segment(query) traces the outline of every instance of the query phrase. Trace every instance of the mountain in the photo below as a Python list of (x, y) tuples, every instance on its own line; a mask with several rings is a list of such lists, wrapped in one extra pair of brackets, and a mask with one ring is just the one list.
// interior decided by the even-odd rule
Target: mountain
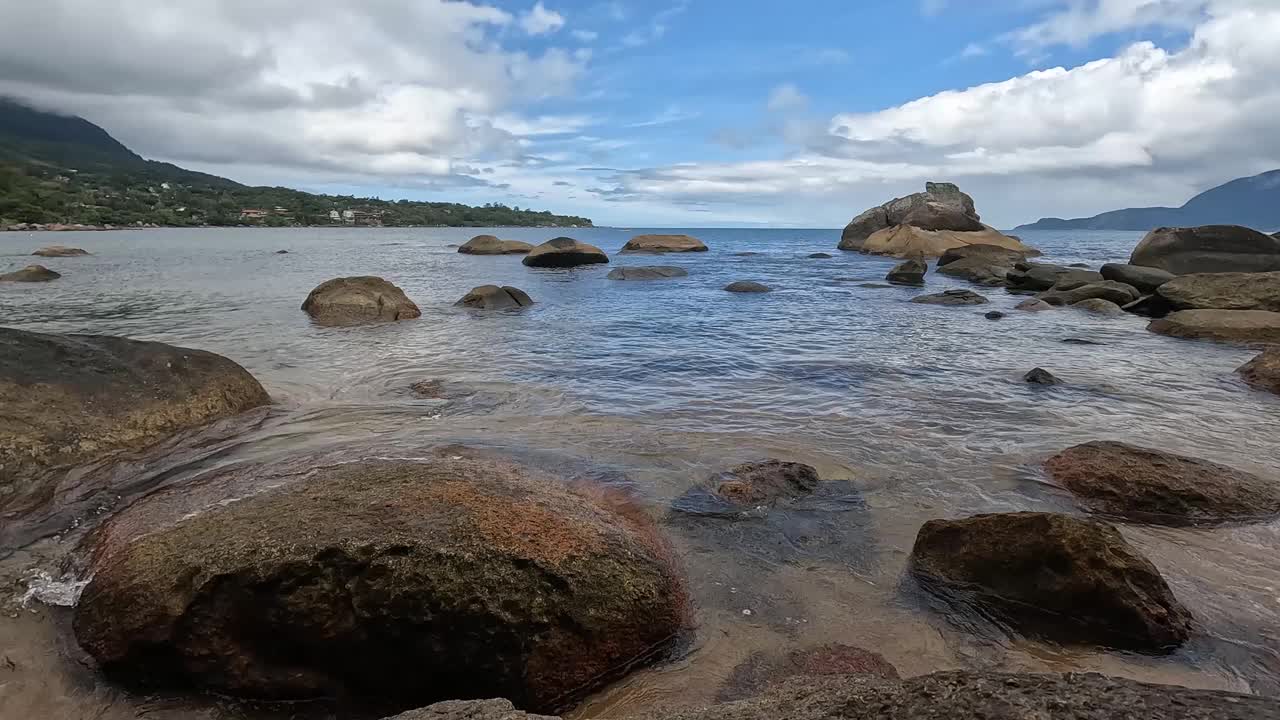
[(1014, 230), (1065, 230), (1070, 229), (1147, 231), (1160, 226), (1193, 226), (1219, 224), (1234, 224), (1270, 230), (1280, 228), (1280, 170), (1274, 170), (1251, 177), (1234, 180), (1198, 195), (1179, 208), (1157, 207), (1124, 209), (1108, 212), (1089, 218), (1070, 219), (1044, 218), (1034, 223), (1020, 226)]
[(490, 203), (480, 208), (455, 203), (398, 201), (314, 194), (282, 187), (249, 187), (225, 178), (143, 158), (112, 137), (107, 131), (85, 119), (42, 111), (15, 100), (0, 97), (0, 230), (16, 224), (35, 223), (46, 224), (202, 226), (266, 225), (271, 226), (364, 224), (394, 226), (470, 226), (591, 227), (592, 220)]

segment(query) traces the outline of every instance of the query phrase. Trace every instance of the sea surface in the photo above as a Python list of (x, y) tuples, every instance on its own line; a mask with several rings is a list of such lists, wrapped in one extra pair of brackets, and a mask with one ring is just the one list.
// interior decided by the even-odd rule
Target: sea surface
[[(712, 248), (708, 253), (654, 257), (613, 255), (638, 229), (328, 229), (238, 230), (204, 229), (42, 234), (0, 233), (0, 273), (38, 262), (65, 275), (51, 284), (0, 284), (0, 325), (37, 331), (115, 334), (210, 350), (233, 358), (258, 377), (276, 401), (270, 411), (233, 435), (138, 465), (104, 505), (57, 508), (9, 528), (24, 547), (0, 548), (0, 590), (7, 595), (0, 621), (0, 717), (276, 718), (275, 712), (217, 700), (129, 696), (87, 671), (66, 626), (80, 584), (67, 553), (95, 516), (146, 491), (224, 465), (373, 445), (408, 454), (455, 442), (505, 452), (575, 479), (627, 486), (665, 527), (685, 565), (698, 609), (694, 641), (670, 662), (637, 673), (586, 701), (578, 716), (613, 717), (661, 705), (709, 702), (735, 666), (752, 655), (842, 642), (879, 651), (907, 676), (945, 669), (1097, 671), (1151, 681), (1280, 695), (1280, 523), (1199, 529), (1123, 526), (1124, 535), (1151, 558), (1201, 625), (1194, 639), (1172, 657), (1153, 657), (1032, 641), (922, 596), (903, 573), (919, 525), (932, 518), (1017, 510), (1079, 511), (1068, 495), (1048, 483), (1039, 464), (1052, 453), (1085, 440), (1112, 439), (1183, 452), (1280, 479), (1280, 397), (1247, 388), (1233, 371), (1255, 354), (1245, 349), (1151, 335), (1141, 317), (1103, 318), (1071, 309), (1029, 315), (1011, 310), (1021, 297), (981, 287), (992, 303), (975, 308), (910, 304), (918, 289), (876, 286), (896, 261), (836, 251), (839, 230), (691, 229)], [(765, 456), (807, 462), (832, 481), (817, 496), (752, 521), (731, 523), (670, 513), (671, 504), (692, 486), (732, 464)], [(353, 328), (318, 327), (298, 308), (311, 289), (327, 278), (377, 274), (397, 284), (423, 309), (421, 320)], [(482, 231), (536, 243), (565, 233), (609, 251), (613, 264), (572, 270), (530, 270), (516, 257), (463, 256), (453, 246)], [(1026, 232), (1048, 262), (1099, 264), (1126, 259), (1140, 232)], [(522, 311), (489, 313), (452, 307), (469, 289), (482, 284), (517, 285), (538, 303)], [(653, 282), (609, 281), (610, 267), (648, 264), (684, 266), (689, 277)], [(86, 248), (90, 258), (31, 258), (31, 250), (53, 243)], [(1027, 385), (1021, 375), (1042, 366), (1066, 381), (1052, 388)], [(741, 296), (721, 289), (736, 279), (764, 282), (773, 293)], [(443, 398), (419, 399), (408, 388), (440, 380)], [(930, 274), (926, 293), (969, 285)], [(993, 308), (1009, 313), (1002, 321), (983, 318)]]

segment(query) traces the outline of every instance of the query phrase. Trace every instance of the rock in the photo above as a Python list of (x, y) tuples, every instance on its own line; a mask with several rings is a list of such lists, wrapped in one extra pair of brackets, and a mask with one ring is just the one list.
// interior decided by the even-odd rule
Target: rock
[(657, 266), (633, 267), (617, 267), (606, 276), (611, 280), (632, 281), (642, 281), (686, 277), (689, 273), (683, 268), (671, 266)]
[(1002, 319), (1007, 316), (1005, 313), (998, 311), (991, 311), (986, 313), (984, 317), (990, 320), (997, 320)]
[(1255, 387), (1280, 394), (1280, 349), (1273, 348), (1267, 350), (1249, 362), (1237, 369), (1247, 383)]
[(717, 695), (716, 701), (722, 703), (758, 696), (773, 686), (793, 678), (813, 678), (835, 676), (863, 676), (895, 681), (900, 677), (897, 669), (880, 654), (862, 648), (836, 643), (832, 644), (805, 650), (794, 650), (785, 654), (757, 652), (734, 668), (724, 686)]
[(870, 289), (890, 289), (896, 287), (890, 284), (882, 283), (860, 283), (858, 287)]
[(1100, 273), (1104, 279), (1124, 283), (1134, 287), (1144, 294), (1154, 293), (1156, 289), (1177, 276), (1162, 269), (1117, 263), (1110, 263), (1102, 266)]
[(860, 214), (843, 231), (839, 249), (907, 257), (919, 254), (928, 257), (940, 256), (949, 249), (978, 244), (997, 245), (1031, 254), (1039, 254), (1034, 249), (981, 223), (972, 199), (952, 183), (927, 183), (925, 192), (898, 198)]
[(1141, 295), (1136, 289), (1131, 286), (1112, 281), (1099, 281), (1076, 286), (1072, 289), (1061, 289), (1055, 288), (1037, 295), (1038, 298), (1052, 305), (1072, 305), (1086, 300), (1095, 299), (1107, 300), (1118, 305), (1125, 305), (1137, 300)]
[[(960, 278), (980, 285), (996, 287), (1006, 284), (1008, 274), (1013, 271), (1016, 260), (1005, 262), (1005, 258), (1020, 257), (1022, 254), (1000, 248), (995, 248), (1010, 254), (1005, 256), (987, 252), (977, 253), (957, 258), (953, 257), (944, 265), (940, 260), (935, 272), (948, 276)], [(995, 247), (993, 246), (972, 246), (976, 248)], [(949, 250), (948, 253), (955, 253), (957, 250)]]
[(822, 252), (817, 252), (806, 256), (810, 259), (831, 259), (834, 257), (831, 254)]
[(735, 293), (766, 293), (771, 292), (771, 288), (760, 283), (751, 281), (737, 281), (725, 286), (724, 290)]
[(536, 247), (523, 259), (523, 264), (530, 267), (549, 268), (563, 268), (594, 264), (604, 264), (609, 262), (608, 256), (597, 247), (566, 237), (558, 237)]
[(0, 451), (0, 509), (47, 500), (55, 490), (57, 470), (98, 460), (116, 452), (144, 449), (172, 435), (270, 403), (266, 390), (246, 371), (228, 358), (203, 351), (107, 336), (39, 334), (0, 327)]
[(57, 245), (38, 249), (32, 253), (33, 256), (50, 257), (77, 257), (91, 255), (83, 249)]
[(1175, 310), (1166, 299), (1158, 294), (1144, 296), (1133, 302), (1122, 306), (1122, 310), (1128, 313), (1155, 318), (1162, 318)]
[(925, 257), (937, 257), (950, 249), (971, 244), (1000, 245), (1029, 254), (1033, 254), (1033, 249), (994, 230), (985, 230), (973, 232), (941, 231), (931, 231), (908, 225), (896, 225), (874, 234), (861, 243), (860, 250), (865, 253), (905, 258), (918, 256)]
[(457, 253), (479, 255), (491, 255), (528, 254), (533, 248), (531, 244), (519, 241), (502, 240), (493, 235), (480, 235), (472, 238), (464, 244), (458, 247)]
[(458, 301), (454, 306), (488, 310), (498, 310), (515, 309), (533, 305), (534, 301), (523, 291), (517, 288), (509, 286), (484, 285), (473, 288), (470, 292)]
[(1180, 338), (1212, 340), (1237, 343), (1280, 343), (1280, 313), (1256, 310), (1182, 310), (1152, 321), (1148, 326), (1149, 331)]
[(1061, 283), (1074, 283), (1079, 282), (1090, 283), (1103, 281), (1101, 274), (1090, 270), (1077, 270), (1058, 265), (1024, 262), (1016, 264), (1014, 270), (1007, 275), (1008, 284), (1015, 288), (1040, 291), (1050, 290)]
[[(653, 659), (688, 627), (688, 600), (671, 551), (644, 510), (601, 492), (571, 491), (565, 481), (502, 461), (456, 456), (430, 460), (294, 458), (282, 466), (225, 468), (212, 472), (202, 483), (149, 497), (113, 517), (95, 535), (89, 581), (74, 612), (75, 637), (109, 677), (136, 689), (192, 688), (255, 699), (288, 700), (340, 697), (400, 710), (448, 699), (503, 697), (532, 710), (556, 708)], [(202, 500), (200, 513), (189, 515), (191, 494)]]
[(1123, 316), (1125, 313), (1121, 306), (1112, 301), (1100, 298), (1091, 298), (1071, 304), (1071, 307), (1083, 310), (1100, 315), (1112, 317)]
[(275, 254), (280, 255), (286, 254), (290, 254), (290, 251), (282, 249), (283, 250), (279, 250), (275, 251)]
[(1228, 225), (1215, 225), (1187, 228), (1158, 228), (1147, 235), (1134, 250), (1130, 260), (1130, 264), (1162, 269), (1174, 274), (1280, 271), (1280, 239), (1244, 227)]
[(1085, 642), (1123, 649), (1151, 652), (1170, 652), (1188, 639), (1192, 620), (1190, 613), (1178, 602), (1156, 568), (1109, 525), (1051, 513), (986, 514), (959, 520), (931, 520), (919, 532), (911, 556), (911, 571), (928, 590), (964, 599), (1007, 622), (1019, 632), (1071, 643)]
[[(899, 681), (886, 680), (871, 675), (797, 678), (771, 687), (757, 698), (696, 708), (650, 712), (634, 720), (979, 720), (1271, 720), (1280, 715), (1280, 700), (1252, 695), (1144, 683), (1092, 673), (1046, 674), (1018, 674), (954, 671), (928, 674)], [(548, 720), (514, 711), (506, 700), (443, 703), (388, 720)]]
[(705, 252), (709, 249), (702, 241), (687, 235), (639, 235), (627, 242), (622, 249), (621, 253), (666, 253)]
[(1061, 380), (1048, 371), (1037, 367), (1025, 375), (1023, 379), (1028, 383), (1032, 384), (1047, 385), (1055, 385), (1062, 384)]
[(301, 308), (319, 323), (327, 325), (352, 325), (413, 319), (421, 316), (420, 310), (405, 294), (400, 288), (382, 278), (370, 276), (359, 276), (329, 280), (316, 287), (304, 302)]
[(438, 379), (422, 381), (411, 384), (410, 389), (414, 395), (420, 398), (427, 399), (445, 399), (445, 395), (444, 382)]
[(1280, 272), (1257, 272), (1253, 273), (1216, 273), (1183, 275), (1162, 285), (1158, 294), (1167, 299), (1175, 309), (1260, 310), (1280, 312)]
[(45, 282), (60, 278), (61, 274), (39, 265), (33, 265), (25, 267), (21, 270), (5, 274), (0, 275), (0, 281), (17, 282)]
[(816, 489), (820, 480), (816, 469), (806, 464), (769, 459), (762, 461), (745, 463), (712, 477), (708, 483), (708, 488), (723, 500), (738, 506), (753, 507), (772, 504), (780, 499), (797, 497), (810, 494)]
[(762, 254), (762, 253), (750, 251), (741, 252), (733, 253), (733, 256), (738, 257), (749, 257), (758, 256)]
[(1280, 515), (1280, 484), (1242, 471), (1196, 458), (1114, 442), (1099, 441), (1079, 445), (1060, 452), (1044, 464), (1053, 481), (1071, 492), (1093, 511), (1140, 521), (1168, 524), (1231, 522), (1268, 519)]
[(1040, 312), (1052, 310), (1053, 306), (1039, 299), (1032, 298), (1023, 301), (1016, 305), (1014, 309), (1026, 312)]
[(938, 269), (962, 260), (982, 258), (987, 263), (1011, 267), (1018, 263), (1026, 260), (1027, 255), (1023, 252), (998, 245), (973, 244), (949, 249), (942, 254), (937, 263)]
[(870, 209), (855, 217), (843, 231), (841, 241), (838, 246), (839, 250), (854, 251), (862, 251), (865, 240), (874, 234), (891, 226), (884, 206)]
[(1060, 341), (1065, 344), (1088, 346), (1099, 346), (1107, 344), (1096, 341), (1082, 338), (1066, 338)]
[(985, 304), (990, 301), (984, 296), (965, 289), (953, 289), (936, 294), (918, 296), (912, 299), (913, 303), (956, 306)]
[(923, 285), (925, 281), (924, 277), (928, 270), (928, 265), (923, 261), (916, 259), (908, 259), (894, 267), (885, 278), (889, 283), (899, 285), (911, 285), (916, 286)]

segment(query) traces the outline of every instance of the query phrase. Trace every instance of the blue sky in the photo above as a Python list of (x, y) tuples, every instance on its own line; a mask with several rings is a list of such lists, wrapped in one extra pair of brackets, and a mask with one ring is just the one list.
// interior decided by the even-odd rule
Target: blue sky
[[(0, 91), (97, 121), (142, 154), (251, 182), (399, 198), (497, 202), (587, 215), (602, 223), (643, 226), (753, 225), (835, 227), (869, 206), (922, 188), (925, 180), (954, 180), (974, 195), (986, 219), (1003, 228), (1045, 215), (1076, 216), (1127, 206), (1181, 203), (1194, 193), (1228, 179), (1280, 167), (1280, 141), (1270, 121), (1280, 110), (1280, 3), (1273, 0), (798, 0), (609, 0), (373, 0), (359, 4), (333, 0), (49, 0), (15, 5), (0, 35)], [(23, 32), (23, 27), (53, 27), (51, 36)]]

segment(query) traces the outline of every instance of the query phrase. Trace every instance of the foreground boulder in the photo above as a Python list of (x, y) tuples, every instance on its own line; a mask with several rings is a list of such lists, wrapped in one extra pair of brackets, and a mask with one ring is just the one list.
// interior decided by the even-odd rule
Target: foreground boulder
[(566, 268), (594, 264), (605, 264), (609, 262), (608, 256), (601, 250), (595, 246), (566, 237), (558, 237), (536, 247), (526, 255), (522, 262), (525, 266), (541, 268)]
[(31, 265), (17, 271), (5, 274), (0, 274), (0, 281), (13, 282), (48, 282), (62, 277), (61, 274), (39, 265)]
[(502, 240), (493, 235), (478, 235), (459, 247), (457, 252), (462, 254), (487, 255), (527, 254), (534, 248), (531, 244), (519, 241)]
[(1180, 338), (1213, 340), (1223, 342), (1251, 344), (1280, 343), (1280, 313), (1260, 310), (1182, 310), (1152, 321), (1148, 326), (1149, 331)]
[(1067, 642), (1084, 642), (1125, 649), (1155, 652), (1171, 651), (1188, 639), (1192, 620), (1188, 611), (1178, 602), (1156, 568), (1134, 548), (1112, 526), (1052, 513), (983, 514), (962, 520), (931, 520), (920, 529), (911, 556), (911, 572), (930, 590), (974, 603), (982, 612), (996, 615), (1020, 632)]
[(1072, 447), (1050, 458), (1045, 467), (1053, 481), (1071, 492), (1095, 511), (1145, 522), (1176, 524), (1260, 520), (1280, 515), (1280, 483), (1208, 461), (1116, 442), (1098, 441)]
[(1280, 349), (1273, 348), (1264, 352), (1237, 370), (1242, 376), (1246, 382), (1255, 387), (1280, 394)]
[[(109, 676), (134, 688), (196, 688), (243, 697), (282, 700), (341, 697), (401, 710), (446, 699), (504, 697), (532, 710), (556, 708), (655, 657), (687, 624), (687, 597), (667, 547), (647, 514), (603, 494), (569, 491), (566, 482), (502, 461), (455, 456), (425, 461), (369, 459), (331, 464), (301, 457), (280, 468), (244, 467), (213, 472), (203, 483), (147, 498), (112, 518), (95, 536), (91, 579), (75, 611), (76, 638)], [(188, 516), (192, 496), (206, 501), (200, 513)], [(230, 504), (215, 501), (220, 495), (242, 498)]]
[(304, 302), (301, 308), (319, 323), (329, 325), (352, 325), (413, 319), (421, 316), (420, 310), (399, 287), (381, 278), (372, 276), (358, 276), (329, 280), (316, 287)]
[(979, 305), (989, 303), (988, 299), (984, 296), (966, 289), (951, 289), (941, 293), (918, 296), (912, 299), (912, 303), (954, 306)]
[(40, 334), (0, 327), (0, 455), (0, 509), (44, 501), (54, 494), (53, 470), (97, 460), (118, 451), (142, 449), (183, 430), (195, 428), (270, 403), (266, 390), (246, 371), (231, 360), (209, 352), (109, 336)]
[(1173, 273), (1161, 269), (1127, 264), (1112, 263), (1103, 265), (1100, 269), (1100, 273), (1104, 279), (1127, 284), (1137, 289), (1144, 294), (1154, 293), (1160, 286), (1176, 277)]
[(696, 238), (686, 235), (666, 235), (648, 234), (636, 236), (626, 243), (622, 249), (621, 253), (656, 253), (654, 254), (693, 252), (705, 252), (709, 249), (704, 243)]
[(33, 256), (48, 257), (78, 257), (91, 255), (83, 249), (57, 245), (38, 249), (32, 253)]
[(899, 285), (922, 286), (925, 281), (925, 275), (928, 270), (928, 265), (920, 259), (909, 259), (894, 267), (886, 276), (886, 281), (892, 284)]
[(1091, 299), (1100, 299), (1109, 301), (1118, 305), (1126, 305), (1137, 300), (1141, 295), (1136, 289), (1128, 285), (1112, 281), (1102, 281), (1081, 284), (1071, 283), (1065, 287), (1061, 284), (1050, 290), (1041, 293), (1036, 297), (1053, 306), (1072, 305)]
[(973, 245), (994, 245), (1029, 254), (1040, 254), (1013, 237), (1004, 235), (982, 223), (971, 198), (952, 183), (931, 183), (926, 183), (926, 191), (896, 199), (862, 213), (845, 228), (839, 246), (842, 250), (907, 257), (918, 255), (936, 258), (951, 249)]
[(632, 266), (614, 268), (606, 277), (611, 280), (628, 281), (643, 281), (686, 277), (689, 273), (683, 268), (672, 266), (649, 266), (641, 267)]
[(1254, 272), (1280, 271), (1280, 239), (1241, 226), (1215, 225), (1185, 228), (1158, 228), (1147, 235), (1133, 251), (1129, 264), (1162, 269), (1177, 275), (1197, 273)]
[(724, 287), (724, 290), (733, 293), (767, 293), (773, 291), (770, 287), (754, 281), (736, 281)]
[(1261, 310), (1280, 312), (1280, 272), (1259, 272), (1255, 273), (1213, 273), (1184, 275), (1161, 285), (1158, 292), (1176, 309)]
[[(754, 699), (672, 711), (652, 711), (632, 720), (1241, 720), (1271, 720), (1280, 715), (1280, 699), (1235, 693), (1153, 684), (1090, 673), (1050, 674), (1018, 674), (955, 671), (935, 673), (896, 681), (865, 675), (801, 678), (772, 687)], [(508, 700), (440, 703), (387, 720), (548, 720), (516, 710)]]
[(516, 309), (533, 305), (534, 301), (530, 298), (528, 294), (518, 288), (507, 286), (486, 285), (474, 288), (454, 305), (456, 306), (487, 310), (497, 310)]

